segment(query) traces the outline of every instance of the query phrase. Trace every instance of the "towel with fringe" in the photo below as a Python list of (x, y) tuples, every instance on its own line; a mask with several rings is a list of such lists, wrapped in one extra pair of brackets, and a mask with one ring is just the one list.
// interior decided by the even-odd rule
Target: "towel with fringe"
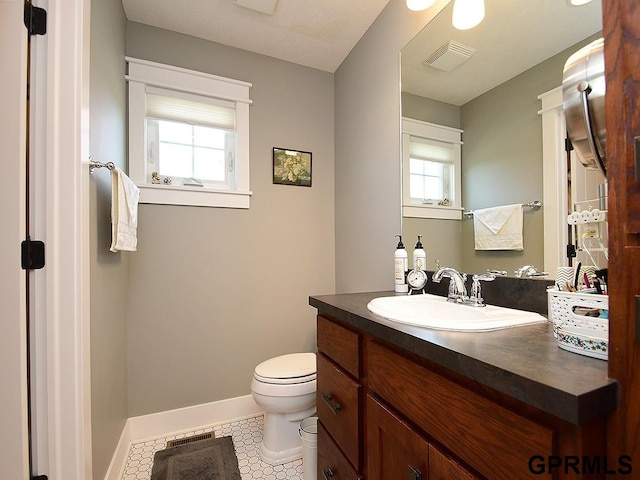
[(112, 240), (110, 251), (114, 252), (121, 251), (137, 251), (137, 230), (138, 202), (140, 194), (140, 190), (126, 174), (118, 168), (114, 168), (111, 172), (112, 190), (111, 216), (112, 228)]
[(477, 210), (473, 210), (475, 247), (476, 250), (523, 250), (523, 209), (522, 204), (514, 204)]

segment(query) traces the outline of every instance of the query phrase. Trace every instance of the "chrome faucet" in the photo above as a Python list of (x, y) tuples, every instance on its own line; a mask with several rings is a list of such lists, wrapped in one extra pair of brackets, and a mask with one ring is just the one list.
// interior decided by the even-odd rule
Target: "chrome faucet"
[(439, 267), (437, 271), (433, 274), (432, 279), (434, 282), (438, 283), (445, 277), (450, 279), (447, 301), (459, 303), (464, 303), (468, 299), (465, 282), (467, 277), (465, 273), (461, 274), (453, 268), (447, 267)]
[(548, 276), (550, 274), (547, 272), (540, 272), (532, 265), (524, 265), (514, 272), (514, 273), (517, 278), (528, 277), (544, 276)]

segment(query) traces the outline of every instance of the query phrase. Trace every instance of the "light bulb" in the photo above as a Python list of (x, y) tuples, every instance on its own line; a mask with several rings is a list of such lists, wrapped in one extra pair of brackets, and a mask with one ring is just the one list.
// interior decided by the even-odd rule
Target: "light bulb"
[(408, 9), (415, 11), (419, 11), (424, 10), (428, 8), (434, 4), (435, 0), (406, 0), (406, 4)]
[(452, 25), (459, 30), (466, 30), (474, 27), (480, 23), (483, 19), (485, 14), (484, 4), (484, 0), (455, 0), (453, 8)]

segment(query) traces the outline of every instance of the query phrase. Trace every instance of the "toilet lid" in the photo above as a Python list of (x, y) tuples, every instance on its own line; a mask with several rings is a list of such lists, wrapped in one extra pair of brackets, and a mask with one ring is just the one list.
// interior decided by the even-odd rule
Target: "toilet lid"
[(316, 357), (314, 353), (297, 353), (279, 356), (272, 358), (261, 363), (255, 368), (254, 376), (257, 380), (269, 383), (299, 383), (314, 380), (316, 376)]

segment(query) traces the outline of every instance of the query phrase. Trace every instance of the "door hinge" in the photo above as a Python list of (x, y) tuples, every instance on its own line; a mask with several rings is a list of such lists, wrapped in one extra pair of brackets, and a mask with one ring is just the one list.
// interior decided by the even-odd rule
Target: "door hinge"
[(21, 265), (23, 270), (33, 270), (42, 269), (45, 265), (45, 245), (43, 241), (32, 240), (29, 236), (21, 245)]
[(565, 143), (564, 150), (567, 152), (569, 152), (573, 150), (573, 146), (571, 141), (568, 137), (566, 138), (565, 139)]
[(24, 23), (26, 27), (31, 35), (42, 35), (46, 34), (46, 29), (47, 13), (45, 9), (32, 5), (31, 1), (25, 1), (24, 10)]

